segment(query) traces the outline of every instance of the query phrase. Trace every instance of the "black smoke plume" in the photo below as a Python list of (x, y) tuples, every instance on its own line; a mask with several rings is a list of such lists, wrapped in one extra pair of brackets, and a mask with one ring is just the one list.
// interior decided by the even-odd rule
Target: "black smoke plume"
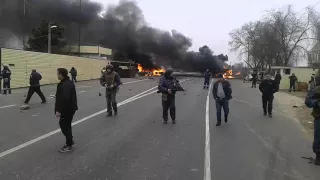
[[(135, 2), (129, 1), (121, 1), (116, 5), (112, 5), (108, 7), (106, 13), (101, 15), (103, 5), (87, 0), (25, 0), (25, 7), (24, 0), (0, 0), (0, 47), (18, 48), (22, 48), (22, 35), (29, 36), (32, 28), (37, 28), (42, 20), (54, 22), (64, 27), (66, 40), (70, 44), (78, 44), (78, 39), (80, 34), (81, 45), (98, 45), (110, 48), (116, 53), (121, 54), (127, 58), (141, 64), (146, 68), (152, 68), (158, 65), (171, 66), (175, 68), (202, 71), (207, 68), (214, 70), (222, 69), (222, 61), (211, 53), (197, 52), (189, 52), (187, 51), (192, 45), (191, 39), (174, 30), (170, 32), (151, 27), (146, 22), (142, 12)], [(79, 35), (78, 30), (79, 26), (81, 30)]]

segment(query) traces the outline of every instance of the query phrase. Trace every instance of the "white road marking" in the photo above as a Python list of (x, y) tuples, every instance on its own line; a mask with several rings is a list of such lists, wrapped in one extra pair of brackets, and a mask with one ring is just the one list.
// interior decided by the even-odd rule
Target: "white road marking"
[[(61, 132), (61, 130), (59, 129), (57, 129), (53, 131), (38, 137), (29, 141), (12, 148), (1, 153), (0, 154), (0, 158), (4, 157), (17, 151), (33, 144), (37, 142)], [(156, 89), (155, 91), (149, 92), (149, 91), (155, 88), (151, 88), (144, 92), (148, 92), (150, 93), (145, 94), (134, 98), (130, 98), (119, 103), (118, 106), (119, 107), (131, 102), (138, 99), (156, 92)], [(74, 126), (80, 123), (90, 119), (94, 117), (104, 113), (107, 112), (107, 109), (103, 109), (103, 110), (97, 112), (81, 119), (71, 124)], [(188, 80), (187, 78), (186, 80), (180, 82), (182, 82)]]
[(211, 162), (210, 155), (210, 129), (209, 124), (210, 126), (209, 117), (209, 112), (210, 114), (209, 107), (210, 103), (209, 102), (211, 89), (212, 87), (213, 80), (211, 80), (210, 86), (208, 92), (206, 103), (206, 108), (205, 125), (205, 147), (204, 172), (204, 180), (211, 180), (211, 169), (210, 160)]
[(16, 104), (11, 105), (1, 106), (0, 105), (0, 109), (2, 109), (16, 106)]
[[(131, 81), (123, 83), (122, 84), (122, 85), (134, 83), (144, 81), (149, 80), (151, 79), (144, 79), (142, 80)], [(106, 87), (100, 87), (100, 89), (104, 89)]]
[(133, 81), (122, 83), (125, 84), (129, 84), (138, 82), (150, 80), (151, 79), (145, 79), (141, 80)]
[(81, 86), (77, 87), (76, 85), (76, 89), (83, 88), (90, 88), (94, 86)]
[(77, 94), (81, 94), (85, 92), (87, 91), (81, 91)]

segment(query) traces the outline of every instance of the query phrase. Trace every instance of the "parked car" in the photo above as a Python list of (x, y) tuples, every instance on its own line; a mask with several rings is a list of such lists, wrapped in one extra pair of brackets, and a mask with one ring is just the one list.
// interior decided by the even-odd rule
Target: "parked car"
[(244, 79), (244, 82), (248, 81), (252, 81), (252, 75), (251, 74), (247, 75)]

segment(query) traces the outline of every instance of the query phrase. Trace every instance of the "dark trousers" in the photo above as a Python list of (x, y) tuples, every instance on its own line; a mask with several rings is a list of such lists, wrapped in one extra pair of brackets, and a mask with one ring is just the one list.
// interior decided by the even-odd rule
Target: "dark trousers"
[(42, 102), (46, 102), (46, 100), (40, 88), (40, 86), (30, 86), (28, 92), (27, 97), (25, 101), (26, 105), (30, 100), (31, 98), (35, 91), (38, 95), (39, 95), (42, 101)]
[(220, 100), (216, 100), (216, 109), (217, 121), (220, 122), (221, 122), (221, 114), (222, 108), (223, 108), (225, 120), (226, 119), (228, 118), (229, 110), (229, 101), (227, 100), (222, 100), (218, 99)]
[(175, 101), (175, 97), (173, 96), (168, 96), (167, 100), (162, 100), (163, 113), (163, 117), (164, 121), (167, 121), (168, 119), (168, 112), (170, 109), (170, 115), (172, 120), (175, 120), (176, 118), (176, 112)]
[(76, 76), (72, 76), (71, 79), (73, 82), (77, 82)]
[(272, 114), (273, 104), (273, 96), (262, 96), (262, 101), (264, 114)]
[(66, 139), (66, 145), (68, 146), (72, 146), (74, 144), (72, 132), (72, 123), (73, 117), (75, 113), (76, 112), (72, 112), (68, 113), (62, 114), (61, 115), (59, 122), (60, 127), (62, 132)]
[(297, 83), (293, 82), (294, 83), (290, 82), (290, 87), (289, 91), (293, 90), (296, 91), (296, 84)]
[(319, 156), (320, 154), (320, 119), (315, 119), (314, 122), (314, 137), (313, 148), (313, 152)]
[(252, 79), (252, 89), (253, 87), (256, 88), (257, 79)]
[(276, 91), (278, 92), (279, 91), (280, 83), (281, 82), (276, 82)]
[(113, 90), (107, 90), (106, 92), (107, 108), (107, 113), (112, 114), (112, 108), (114, 112), (117, 112), (117, 107), (116, 96), (117, 90), (115, 89), (111, 89)]
[(7, 94), (7, 90), (10, 95), (11, 93), (11, 85), (10, 80), (8, 80), (4, 79), (3, 88), (4, 88), (3, 93), (3, 94)]
[(209, 83), (210, 79), (205, 78), (204, 84), (204, 88), (209, 88)]

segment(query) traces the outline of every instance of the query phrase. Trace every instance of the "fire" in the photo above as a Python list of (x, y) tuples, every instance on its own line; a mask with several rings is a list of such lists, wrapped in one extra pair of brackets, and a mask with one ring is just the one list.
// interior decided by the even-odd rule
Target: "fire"
[(157, 69), (150, 69), (152, 70), (143, 69), (143, 68), (139, 63), (138, 66), (138, 71), (146, 74), (144, 75), (147, 76), (161, 76), (165, 71), (166, 70), (161, 68)]
[(143, 68), (139, 63), (138, 65), (138, 70), (139, 72), (143, 72)]
[(227, 79), (231, 79), (234, 78), (232, 69), (228, 70), (225, 70), (227, 71), (223, 74), (223, 78)]

